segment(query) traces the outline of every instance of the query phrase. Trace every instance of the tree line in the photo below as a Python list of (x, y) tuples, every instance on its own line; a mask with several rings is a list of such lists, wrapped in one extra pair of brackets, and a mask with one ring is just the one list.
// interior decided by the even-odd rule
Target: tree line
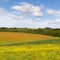
[(38, 34), (47, 35), (51, 36), (60, 37), (60, 29), (58, 28), (55, 29), (47, 27), (45, 28), (39, 28), (35, 29), (27, 28), (8, 28), (0, 27), (0, 32), (22, 32), (29, 33)]

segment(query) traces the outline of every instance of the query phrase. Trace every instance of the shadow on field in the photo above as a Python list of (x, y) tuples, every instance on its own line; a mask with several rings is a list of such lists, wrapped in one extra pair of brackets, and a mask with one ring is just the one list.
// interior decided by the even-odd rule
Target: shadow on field
[(0, 48), (2, 46), (15, 46), (19, 45), (17, 46), (28, 44), (60, 44), (60, 39), (52, 39), (50, 40), (42, 40), (38, 41), (26, 42), (22, 43), (24, 42), (16, 43), (4, 44), (0, 44)]

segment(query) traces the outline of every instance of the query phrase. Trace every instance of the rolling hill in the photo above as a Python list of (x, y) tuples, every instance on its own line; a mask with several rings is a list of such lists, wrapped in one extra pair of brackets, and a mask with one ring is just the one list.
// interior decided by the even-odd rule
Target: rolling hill
[(25, 42), (30, 42), (34, 41), (47, 40), (54, 39), (58, 39), (58, 37), (55, 37), (43, 35), (35, 34), (23, 33), (11, 32), (0, 32), (0, 44), (12, 43)]
[(58, 37), (54, 37), (43, 35), (33, 34), (23, 33), (9, 32), (0, 32), (0, 60), (60, 60), (60, 39)]

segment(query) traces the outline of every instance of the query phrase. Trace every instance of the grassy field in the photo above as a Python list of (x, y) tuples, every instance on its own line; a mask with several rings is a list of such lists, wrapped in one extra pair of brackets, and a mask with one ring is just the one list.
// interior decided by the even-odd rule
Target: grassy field
[(60, 60), (60, 39), (56, 37), (47, 36), (43, 35), (30, 34), (24, 33), (20, 33), (6, 32), (0, 32), (0, 60)]

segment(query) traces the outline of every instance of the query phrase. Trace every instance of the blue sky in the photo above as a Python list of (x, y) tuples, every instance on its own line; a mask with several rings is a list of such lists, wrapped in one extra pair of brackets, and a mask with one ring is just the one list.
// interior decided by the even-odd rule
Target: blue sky
[(21, 27), (26, 28), (24, 27), (33, 28), (43, 28), (47, 27), (56, 28), (60, 28), (60, 6), (59, 8), (60, 4), (60, 0), (0, 0), (0, 27)]

